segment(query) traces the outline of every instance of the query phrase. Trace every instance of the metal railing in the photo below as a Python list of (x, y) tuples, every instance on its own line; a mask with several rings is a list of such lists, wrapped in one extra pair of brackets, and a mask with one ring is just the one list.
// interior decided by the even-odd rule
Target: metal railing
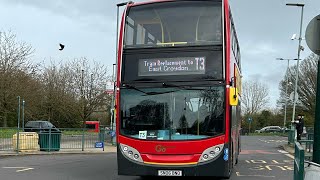
[(288, 132), (288, 144), (294, 144), (295, 142), (295, 130), (294, 129), (290, 129)]
[[(65, 151), (80, 150), (82, 151), (90, 149), (95, 149), (99, 148), (95, 145), (98, 143), (111, 144), (111, 136), (109, 132), (105, 131), (95, 132), (91, 132), (87, 129), (81, 128), (59, 128), (59, 130), (51, 129), (45, 129), (47, 130), (39, 129), (29, 129), (25, 128), (24, 130), (16, 128), (0, 128), (0, 152), (15, 152), (42, 151)], [(26, 132), (28, 131), (36, 131), (34, 132)]]
[(304, 178), (304, 149), (300, 144), (299, 142), (295, 142), (295, 152), (294, 169), (294, 180), (303, 180)]

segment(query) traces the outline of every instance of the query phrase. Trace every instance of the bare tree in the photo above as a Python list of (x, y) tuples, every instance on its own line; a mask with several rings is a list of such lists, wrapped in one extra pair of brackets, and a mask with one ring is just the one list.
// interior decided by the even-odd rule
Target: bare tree
[[(317, 85), (317, 64), (320, 57), (314, 54), (310, 54), (306, 59), (304, 59), (301, 63), (299, 67), (299, 75), (297, 91), (298, 96), (297, 105), (296, 103), (297, 112), (303, 111), (306, 116), (313, 117), (315, 112), (316, 95)], [(289, 112), (293, 104), (293, 100), (289, 99), (289, 95), (293, 93), (294, 89), (294, 84), (296, 76), (296, 65), (290, 67), (290, 71), (279, 84), (280, 93), (280, 97), (278, 101), (278, 106), (284, 107), (285, 99), (286, 98), (290, 100), (287, 103)], [(285, 93), (286, 83), (286, 79), (287, 77), (289, 82), (288, 87), (287, 94)], [(312, 119), (314, 118), (309, 118)]]
[[(55, 121), (59, 125), (72, 123), (80, 125), (90, 117), (94, 112), (101, 111), (106, 114), (107, 110), (109, 108), (111, 98), (105, 93), (106, 83), (109, 77), (106, 67), (96, 62), (91, 62), (85, 58), (81, 58), (62, 64), (61, 62), (59, 66), (53, 63), (48, 67), (46, 67), (43, 73), (41, 82), (44, 84), (44, 91), (45, 93), (43, 98), (44, 102), (42, 103), (45, 111), (43, 113), (44, 116), (51, 121)], [(102, 116), (93, 116), (97, 118)], [(59, 114), (60, 118), (56, 116)], [(60, 121), (64, 119), (64, 122)]]
[(79, 109), (79, 115), (81, 115), (83, 122), (87, 120), (95, 111), (107, 111), (110, 105), (110, 100), (111, 100), (105, 92), (106, 88), (106, 84), (111, 78), (106, 67), (97, 62), (93, 61), (90, 63), (88, 59), (84, 58), (74, 59), (68, 66), (72, 68), (70, 70), (72, 73), (74, 89), (75, 96), (81, 97), (80, 98), (81, 109)]
[(242, 108), (244, 112), (244, 114), (254, 114), (258, 112), (264, 108), (267, 104), (269, 100), (268, 96), (269, 92), (269, 89), (266, 84), (261, 83), (255, 80), (253, 81), (245, 81), (242, 85), (242, 96), (241, 98)]
[(19, 83), (23, 83), (22, 77), (26, 77), (30, 74), (34, 73), (36, 66), (32, 65), (29, 61), (29, 57), (34, 51), (31, 46), (24, 42), (17, 42), (16, 35), (9, 31), (10, 32), (0, 32), (0, 119), (4, 127), (8, 127), (8, 118), (13, 119), (16, 113), (15, 109), (17, 102), (17, 95), (19, 95), (19, 92), (23, 92), (23, 86)]

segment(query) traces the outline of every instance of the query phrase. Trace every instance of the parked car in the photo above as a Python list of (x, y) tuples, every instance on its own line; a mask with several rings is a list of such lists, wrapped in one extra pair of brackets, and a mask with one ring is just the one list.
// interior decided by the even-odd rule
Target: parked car
[(45, 132), (49, 132), (51, 129), (51, 132), (60, 132), (60, 130), (54, 126), (51, 122), (47, 121), (40, 120), (38, 121), (29, 121), (25, 124), (24, 129), (25, 132), (39, 132), (37, 133)]
[(254, 131), (257, 133), (270, 133), (281, 132), (284, 130), (279, 126), (268, 126), (264, 127), (262, 129)]
[(290, 128), (285, 127), (281, 129), (285, 131), (285, 132), (289, 132), (290, 130)]

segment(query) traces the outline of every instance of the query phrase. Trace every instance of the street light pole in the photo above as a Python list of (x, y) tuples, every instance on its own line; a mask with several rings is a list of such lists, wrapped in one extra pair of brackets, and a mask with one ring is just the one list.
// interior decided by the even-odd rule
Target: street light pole
[(114, 110), (115, 108), (115, 101), (114, 103), (115, 99), (115, 78), (114, 80), (115, 76), (114, 74), (115, 70), (116, 64), (113, 64), (112, 80), (113, 90), (112, 98), (111, 107), (111, 122), (110, 124), (112, 132), (115, 129), (113, 129), (115, 118)]
[(25, 101), (23, 98), (22, 103), (22, 128), (24, 132), (24, 116), (25, 116), (24, 112), (25, 106)]
[(294, 94), (293, 99), (294, 99), (293, 106), (292, 121), (294, 121), (295, 117), (295, 113), (297, 98), (297, 91), (298, 81), (299, 67), (300, 53), (302, 49), (301, 43), (302, 37), (302, 30), (303, 14), (304, 4), (296, 3), (288, 3), (285, 5), (290, 6), (297, 6), (302, 8), (301, 11), (300, 27), (299, 38), (298, 55), (297, 61), (296, 74), (294, 90)]
[(278, 60), (287, 60), (286, 78), (285, 94), (285, 101), (284, 114), (283, 129), (283, 133), (285, 133), (286, 122), (287, 116), (287, 109), (288, 91), (287, 93), (288, 89), (288, 83), (289, 85), (288, 79), (289, 65), (289, 61), (292, 60), (298, 60), (296, 59), (289, 59), (279, 58), (275, 58)]
[(18, 123), (17, 121), (18, 130), (19, 132), (20, 124), (20, 112), (21, 108), (20, 105), (21, 101), (19, 100), (21, 100), (20, 96), (17, 96), (18, 102), (18, 107), (17, 112), (18, 116), (17, 119)]

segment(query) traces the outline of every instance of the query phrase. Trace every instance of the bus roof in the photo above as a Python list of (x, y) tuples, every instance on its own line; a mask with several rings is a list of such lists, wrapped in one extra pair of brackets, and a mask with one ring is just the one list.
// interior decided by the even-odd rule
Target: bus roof
[[(131, 6), (137, 6), (142, 5), (155, 3), (166, 2), (182, 1), (200, 1), (198, 0), (146, 0), (143, 2), (133, 2), (130, 4), (128, 5)], [(201, 0), (204, 1), (214, 1), (212, 0)], [(219, 1), (219, 0), (215, 0), (218, 1)], [(221, 1), (223, 0), (220, 0)]]
[(161, 2), (165, 2), (176, 1), (174, 0), (149, 0), (151, 1), (146, 0), (143, 2), (133, 2), (130, 4), (128, 5), (131, 6), (137, 6), (142, 5), (156, 3)]

